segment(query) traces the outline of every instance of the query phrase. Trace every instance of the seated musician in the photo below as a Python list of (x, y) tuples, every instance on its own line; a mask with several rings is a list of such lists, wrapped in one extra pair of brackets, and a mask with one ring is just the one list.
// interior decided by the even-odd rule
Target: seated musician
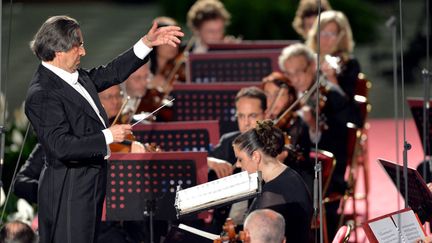
[(313, 189), (314, 165), (309, 158), (311, 143), (309, 135), (309, 129), (307, 125), (297, 113), (298, 106), (294, 107), (291, 112), (286, 113), (285, 111), (292, 105), (296, 98), (296, 90), (289, 84), (289, 80), (280, 72), (273, 72), (273, 73), (263, 78), (263, 89), (267, 98), (267, 102), (266, 119), (271, 119), (275, 121), (275, 126), (276, 126), (286, 133), (285, 149), (279, 158), (286, 164), (298, 172), (302, 177), (306, 183), (311, 193)]
[[(344, 193), (346, 186), (344, 178), (346, 168), (347, 154), (347, 141), (348, 131), (346, 125), (347, 121), (356, 124), (361, 124), (360, 115), (354, 116), (349, 112), (352, 110), (351, 104), (343, 92), (336, 88), (334, 84), (324, 79), (321, 83), (319, 90), (321, 97), (325, 97), (317, 107), (316, 102), (316, 91), (312, 95), (303, 105), (299, 113), (309, 127), (310, 136), (313, 143), (317, 143), (319, 148), (333, 153), (336, 159), (336, 165), (329, 185), (328, 192)], [(279, 65), (281, 69), (289, 79), (299, 98), (314, 85), (316, 76), (316, 63), (315, 56), (311, 50), (303, 44), (294, 44), (283, 49), (282, 53), (279, 57)], [(339, 202), (326, 204), (328, 228), (329, 236), (332, 237), (335, 233), (338, 220), (337, 211)], [(315, 115), (317, 111), (319, 115), (319, 125), (317, 131)]]
[[(166, 82), (174, 68), (176, 64), (176, 61), (182, 61), (180, 60), (175, 60), (179, 55), (179, 46), (175, 47), (168, 45), (162, 45), (154, 48), (153, 47), (153, 51), (149, 54), (150, 60), (150, 71), (153, 76), (150, 83), (152, 87), (159, 87), (165, 89)], [(165, 16), (161, 16), (154, 19), (153, 21), (157, 22), (159, 27), (166, 26), (178, 26), (177, 22), (173, 19)], [(184, 82), (186, 80), (180, 80)], [(176, 72), (176, 70), (173, 71)]]
[(270, 209), (258, 209), (249, 214), (246, 218), (244, 222), (244, 230), (246, 234), (246, 238), (245, 243), (265, 243), (269, 242), (278, 243), (286, 243), (285, 234), (285, 221), (282, 215)]
[[(328, 80), (333, 83), (340, 86), (340, 87), (351, 100), (356, 92), (356, 86), (360, 69), (360, 65), (353, 55), (354, 42), (351, 28), (348, 20), (342, 12), (330, 10), (323, 12), (320, 19), (320, 24), (316, 21), (312, 27), (307, 38), (306, 45), (316, 53), (318, 49), (317, 42), (317, 35), (320, 34), (320, 46), (319, 46), (321, 62), (321, 70)], [(320, 31), (318, 34), (318, 23), (320, 26)]]
[(237, 159), (236, 166), (250, 173), (261, 172), (263, 180), (265, 183), (262, 188), (262, 192), (252, 204), (250, 210), (262, 209), (266, 208), (271, 209), (279, 213), (284, 217), (286, 225), (285, 230), (285, 235), (288, 242), (308, 242), (313, 208), (312, 207), (312, 200), (306, 185), (298, 173), (278, 160), (277, 157), (282, 151), (284, 146), (284, 135), (282, 131), (274, 126), (270, 120), (258, 122), (256, 127), (241, 134), (233, 141), (233, 148)]
[[(308, 38), (308, 33), (312, 26), (318, 14), (318, 5), (316, 0), (300, 0), (292, 25), (295, 31), (305, 40)], [(321, 11), (323, 12), (332, 9), (328, 1), (326, 0), (321, 0)]]
[(125, 97), (129, 96), (131, 98), (122, 112), (123, 115), (129, 116), (129, 122), (132, 118), (131, 115), (134, 115), (141, 101), (141, 99), (146, 93), (149, 80), (152, 78), (150, 71), (150, 67), (148, 63), (146, 63), (129, 76), (126, 81), (121, 84), (122, 90)]
[(231, 16), (225, 8), (222, 2), (218, 0), (201, 0), (195, 2), (190, 9), (187, 14), (187, 22), (188, 26), (192, 31), (193, 35), (195, 39), (195, 43), (193, 47), (191, 52), (196, 53), (203, 53), (207, 52), (208, 48), (208, 44), (212, 42), (219, 42), (225, 39), (225, 28), (229, 23)]
[[(263, 91), (256, 87), (248, 87), (240, 90), (237, 94), (235, 99), (236, 115), (239, 131), (230, 132), (222, 135), (219, 142), (212, 151), (209, 152), (208, 163), (209, 168), (215, 171), (218, 178), (230, 175), (232, 172), (236, 159), (232, 146), (232, 142), (238, 135), (247, 131), (255, 127), (256, 121), (264, 119), (264, 113), (266, 109), (266, 98)], [(236, 224), (242, 222), (244, 214), (247, 208), (247, 204), (236, 204), (233, 208), (227, 207), (215, 210), (213, 224), (215, 229), (221, 229), (228, 215), (234, 220)], [(210, 173), (209, 180), (213, 179)]]

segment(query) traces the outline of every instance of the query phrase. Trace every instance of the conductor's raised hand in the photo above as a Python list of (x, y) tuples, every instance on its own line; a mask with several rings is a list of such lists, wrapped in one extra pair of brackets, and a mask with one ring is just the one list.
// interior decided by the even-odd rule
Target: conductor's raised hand
[(113, 137), (113, 142), (121, 142), (125, 140), (126, 136), (130, 135), (132, 126), (129, 124), (121, 124), (117, 125), (114, 125), (108, 128), (111, 132)]
[(142, 38), (142, 40), (147, 46), (151, 48), (155, 46), (158, 46), (166, 44), (175, 47), (181, 42), (179, 38), (180, 37), (184, 36), (184, 32), (181, 32), (181, 28), (177, 26), (168, 26), (160, 27), (158, 28), (157, 22), (153, 22), (153, 24), (151, 28), (147, 34)]

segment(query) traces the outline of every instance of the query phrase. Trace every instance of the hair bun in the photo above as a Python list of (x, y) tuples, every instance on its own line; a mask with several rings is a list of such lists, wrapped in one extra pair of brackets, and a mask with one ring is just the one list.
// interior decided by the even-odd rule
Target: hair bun
[(273, 126), (273, 121), (269, 120), (265, 120), (263, 121), (257, 121), (257, 125), (255, 129), (257, 136), (258, 140), (260, 141), (263, 146), (263, 151), (267, 154), (273, 157), (275, 157), (282, 152), (282, 149), (284, 145), (284, 136), (282, 131), (278, 128)]

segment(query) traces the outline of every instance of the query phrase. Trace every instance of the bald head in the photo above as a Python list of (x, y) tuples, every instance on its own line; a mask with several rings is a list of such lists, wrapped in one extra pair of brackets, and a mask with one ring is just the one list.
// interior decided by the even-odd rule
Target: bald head
[(278, 213), (272, 210), (268, 209), (259, 209), (261, 210), (256, 210), (249, 214), (245, 220), (244, 225), (244, 229), (249, 233), (250, 239), (250, 243), (264, 243), (269, 242), (280, 243), (285, 242), (285, 236), (284, 238), (285, 230), (285, 221), (283, 217)]

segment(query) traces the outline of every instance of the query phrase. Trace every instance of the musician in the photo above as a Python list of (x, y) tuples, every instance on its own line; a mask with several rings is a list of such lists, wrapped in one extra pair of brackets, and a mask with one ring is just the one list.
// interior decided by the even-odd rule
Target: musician
[(278, 243), (286, 243), (285, 234), (285, 221), (282, 215), (270, 209), (260, 209), (254, 211), (248, 215), (244, 222), (244, 230), (246, 234), (246, 243), (265, 243), (269, 242)]
[[(315, 103), (316, 97), (316, 93), (309, 98), (308, 102), (303, 105), (300, 111), (300, 115), (309, 127), (310, 137), (313, 143), (317, 143), (319, 148), (333, 153), (336, 159), (336, 165), (329, 185), (328, 192), (344, 193), (346, 186), (344, 178), (346, 168), (347, 154), (347, 122), (351, 122), (355, 124), (360, 124), (361, 120), (359, 116), (352, 116), (351, 111), (353, 109), (348, 99), (341, 90), (336, 87), (336, 85), (324, 79), (319, 92), (327, 98), (323, 107), (318, 107), (320, 125), (316, 131), (315, 109), (317, 108)], [(279, 65), (281, 69), (290, 80), (300, 98), (314, 84), (316, 76), (316, 63), (315, 56), (311, 50), (303, 44), (294, 44), (283, 49), (282, 53), (279, 57)], [(326, 204), (329, 237), (335, 234), (338, 219), (337, 212), (338, 202)]]
[[(150, 60), (150, 71), (153, 76), (149, 84), (153, 87), (159, 87), (164, 88), (168, 77), (175, 65), (176, 58), (179, 54), (179, 47), (173, 47), (169, 45), (163, 45), (153, 48), (153, 51), (149, 54)], [(154, 19), (153, 21), (156, 22), (159, 27), (168, 26), (178, 26), (177, 22), (173, 19), (165, 16), (161, 16)]]
[(80, 58), (86, 54), (82, 32), (77, 21), (67, 16), (55, 16), (48, 19), (40, 28), (31, 44), (31, 48), (41, 62), (30, 84), (26, 100), (25, 112), (34, 129), (46, 155), (46, 166), (43, 170), (39, 184), (39, 224), (40, 242), (96, 242), (102, 211), (102, 205), (105, 194), (106, 174), (106, 160), (109, 156), (108, 145), (113, 142), (121, 142), (131, 129), (131, 125), (116, 125), (109, 127), (106, 115), (97, 97), (97, 92), (124, 81), (128, 76), (147, 61), (146, 57), (153, 46), (169, 43), (173, 45), (180, 42), (176, 36), (183, 36), (178, 27), (169, 27), (159, 28), (154, 24), (148, 33), (138, 41), (136, 45), (105, 66), (90, 70), (79, 69)]
[(131, 116), (135, 114), (137, 108), (141, 101), (141, 98), (146, 94), (147, 90), (148, 84), (152, 78), (150, 71), (150, 66), (147, 62), (139, 68), (128, 77), (125, 82), (121, 84), (123, 92), (127, 98), (128, 95), (130, 99), (125, 108), (123, 109), (122, 114), (127, 116)]
[[(359, 62), (357, 60), (352, 54), (355, 43), (354, 42), (351, 28), (348, 19), (342, 12), (333, 10), (329, 11), (326, 11), (321, 14), (320, 23), (317, 21), (313, 24), (305, 44), (315, 52), (318, 50), (317, 39), (317, 35), (320, 34), (320, 43), (319, 47), (321, 60), (321, 70), (328, 80), (341, 88), (350, 100), (352, 100), (356, 92), (356, 84), (358, 79), (358, 75), (361, 71)], [(320, 31), (318, 34), (318, 24), (320, 25)], [(331, 57), (335, 57), (332, 62)]]
[[(312, 26), (318, 14), (318, 5), (316, 0), (300, 0), (292, 25), (295, 31), (305, 40), (308, 38), (308, 33)], [(321, 10), (322, 12), (333, 9), (327, 0), (321, 0)]]
[(207, 52), (208, 48), (208, 44), (212, 42), (219, 42), (225, 39), (225, 27), (229, 24), (231, 16), (225, 8), (222, 2), (218, 0), (200, 0), (195, 2), (189, 10), (187, 14), (187, 23), (188, 27), (192, 30), (193, 36), (195, 39), (195, 44), (193, 47), (191, 52), (196, 53), (203, 53)]
[(310, 149), (312, 145), (309, 135), (309, 128), (299, 115), (297, 114), (298, 106), (294, 107), (291, 112), (282, 117), (286, 109), (290, 107), (296, 99), (296, 90), (288, 83), (290, 82), (281, 72), (273, 72), (273, 73), (263, 78), (263, 89), (267, 98), (267, 102), (266, 119), (279, 120), (276, 126), (286, 133), (285, 150), (281, 155), (279, 159), (292, 168), (301, 175), (307, 185), (311, 193), (313, 189), (314, 165), (309, 158)]
[(285, 236), (288, 242), (308, 242), (309, 236), (312, 213), (312, 200), (306, 185), (300, 175), (277, 159), (278, 154), (282, 152), (284, 145), (284, 135), (282, 131), (274, 126), (270, 120), (259, 121), (255, 128), (249, 130), (239, 135), (233, 142), (233, 148), (237, 159), (236, 166), (250, 173), (261, 172), (263, 181), (265, 182), (262, 188), (262, 192), (252, 204), (249, 210), (264, 209), (271, 209), (279, 213), (284, 217), (286, 225), (285, 230)]
[[(236, 158), (232, 146), (232, 142), (238, 135), (247, 131), (255, 127), (257, 121), (264, 119), (264, 113), (266, 109), (266, 97), (263, 91), (256, 87), (249, 87), (243, 88), (237, 93), (235, 100), (236, 115), (239, 131), (230, 132), (222, 135), (219, 142), (212, 151), (210, 151), (207, 161), (209, 168), (215, 171), (218, 178), (230, 175), (233, 171), (233, 166), (236, 162)], [(244, 219), (244, 213), (247, 208), (247, 203), (240, 204), (235, 204), (233, 208), (229, 206), (215, 210), (213, 217), (213, 225), (215, 229), (221, 229), (226, 219), (229, 215), (233, 219), (235, 223), (241, 223)], [(208, 179), (214, 177), (211, 172)]]

